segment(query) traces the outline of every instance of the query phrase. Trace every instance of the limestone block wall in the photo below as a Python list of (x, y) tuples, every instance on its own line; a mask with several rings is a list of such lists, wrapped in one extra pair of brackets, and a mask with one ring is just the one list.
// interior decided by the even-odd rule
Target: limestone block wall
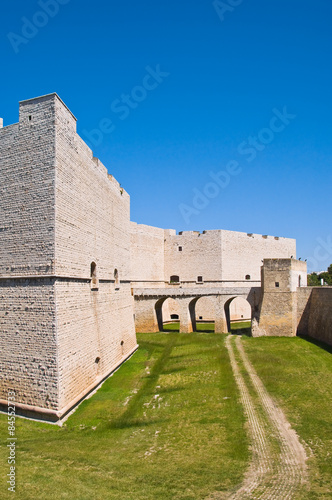
[(297, 316), (297, 335), (307, 335), (308, 333), (309, 317), (311, 301), (311, 297), (313, 289), (313, 287), (302, 287), (297, 289), (297, 308), (296, 312)]
[(58, 376), (56, 330), (56, 321), (54, 283), (53, 279), (35, 279), (14, 279), (0, 280), (0, 324), (1, 340), (0, 363), (0, 399), (6, 401), (9, 388), (16, 392), (16, 401), (28, 405), (38, 406), (58, 411)]
[(131, 280), (134, 286), (140, 287), (145, 285), (149, 287), (160, 287), (165, 285), (164, 266), (164, 246), (165, 232), (163, 229), (135, 223), (131, 221), (131, 241), (130, 245), (131, 253), (130, 257), (131, 265)]
[(87, 388), (94, 385), (109, 373), (137, 347), (134, 325), (133, 310), (133, 299), (130, 293), (130, 284), (126, 283), (116, 286), (110, 281), (99, 281), (99, 290), (91, 291), (90, 282), (82, 280), (57, 280), (55, 289), (57, 308), (57, 326), (59, 385), (60, 390), (59, 399), (60, 408), (64, 408), (86, 391)]
[(298, 322), (297, 311), (297, 288), (296, 286), (299, 282), (299, 276), (306, 276), (306, 263), (292, 259), (265, 259), (262, 269), (262, 280), (263, 294), (260, 306), (258, 325), (254, 324), (252, 330), (253, 336), (265, 335), (274, 336), (295, 336), (297, 331)]
[(298, 334), (307, 335), (311, 337), (324, 342), (332, 346), (332, 287), (323, 286), (325, 287), (309, 287), (306, 289), (298, 289)]
[(169, 280), (170, 276), (178, 275), (183, 286), (191, 286), (197, 282), (197, 276), (203, 276), (203, 283), (198, 286), (209, 286), (213, 283), (217, 286), (224, 284), (228, 286), (247, 286), (252, 281), (256, 286), (260, 281), (260, 267), (264, 258), (289, 258), (296, 255), (296, 242), (292, 239), (221, 230), (202, 232), (188, 231), (166, 237), (165, 246), (165, 280)]
[[(130, 287), (130, 197), (112, 176), (108, 175), (106, 167), (100, 162), (76, 132), (76, 120), (61, 100), (56, 100), (56, 196), (55, 235), (55, 268), (57, 276), (63, 279), (56, 281), (56, 293), (59, 370), (59, 405), (64, 408), (108, 374), (137, 347), (134, 323), (133, 300)], [(96, 286), (91, 289), (91, 264), (96, 266)]]
[[(8, 384), (14, 384), (18, 403), (60, 412), (66, 411), (106, 376), (137, 347), (134, 325), (133, 299), (130, 284), (130, 198), (76, 133), (76, 119), (56, 93), (20, 103), (20, 123), (0, 130), (0, 287), (2, 299), (0, 306), (1, 341), (0, 363), (3, 368), (1, 372), (0, 399), (6, 399)], [(93, 288), (91, 284), (91, 263), (96, 265)]]
[(179, 276), (182, 285), (191, 287), (197, 283), (198, 276), (202, 276), (203, 282), (198, 284), (199, 287), (210, 286), (213, 282), (216, 286), (220, 285), (222, 277), (221, 246), (221, 231), (208, 231), (203, 233), (191, 231), (185, 231), (177, 235), (173, 234), (167, 235), (165, 239), (165, 280), (168, 282), (171, 276), (175, 275)]
[[(296, 257), (296, 241), (293, 239), (248, 233), (221, 230), (222, 254), (222, 280), (239, 282), (235, 286), (241, 286), (241, 281), (246, 287), (250, 281), (259, 282), (261, 278), (260, 271), (263, 259), (284, 258)], [(250, 276), (250, 279), (246, 280), (246, 276)]]
[(56, 230), (55, 236), (56, 274), (62, 276), (90, 278), (90, 264), (95, 261), (97, 268), (97, 278), (114, 279), (114, 272), (116, 268), (120, 279), (130, 281), (130, 197), (114, 178), (107, 174), (107, 170), (98, 159), (94, 158), (92, 152), (76, 132), (76, 121), (69, 111), (58, 98), (56, 105), (57, 115), (56, 148)]
[(36, 276), (42, 274), (52, 274), (54, 270), (55, 226), (55, 104), (44, 98), (32, 102), (26, 101), (20, 103), (19, 123), (0, 129), (0, 276)]

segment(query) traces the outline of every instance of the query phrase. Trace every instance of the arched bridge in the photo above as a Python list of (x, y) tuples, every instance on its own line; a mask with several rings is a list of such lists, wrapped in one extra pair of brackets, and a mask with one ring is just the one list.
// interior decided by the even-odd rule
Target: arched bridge
[(135, 323), (137, 332), (155, 332), (163, 330), (162, 305), (169, 298), (175, 299), (178, 305), (180, 326), (180, 333), (189, 333), (196, 330), (196, 320), (195, 307), (198, 300), (202, 297), (210, 297), (214, 300), (215, 318), (215, 332), (230, 332), (230, 316), (229, 307), (232, 301), (237, 297), (241, 297), (248, 301), (251, 307), (251, 319), (255, 316), (260, 301), (261, 293), (261, 287), (221, 287), (217, 288), (181, 287), (170, 287), (166, 288), (134, 288), (133, 293), (135, 301)]

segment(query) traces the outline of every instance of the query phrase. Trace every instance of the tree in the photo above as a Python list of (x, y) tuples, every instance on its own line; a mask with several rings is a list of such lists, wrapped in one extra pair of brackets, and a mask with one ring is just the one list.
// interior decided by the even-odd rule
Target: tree
[(314, 273), (308, 274), (307, 278), (307, 282), (308, 286), (317, 286), (321, 285), (320, 279), (319, 278), (316, 272), (312, 272)]

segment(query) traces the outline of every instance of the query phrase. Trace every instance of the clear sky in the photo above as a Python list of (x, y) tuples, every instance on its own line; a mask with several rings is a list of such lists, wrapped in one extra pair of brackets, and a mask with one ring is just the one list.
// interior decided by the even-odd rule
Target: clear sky
[(331, 192), (332, 170), (331, 114), (332, 110), (332, 2), (324, 0), (227, 0), (216, 2), (209, 0), (39, 0), (2, 2), (0, 44), (2, 59), (0, 113), (5, 126), (18, 121), (18, 101), (56, 91), (78, 119), (78, 132), (131, 196), (131, 218), (136, 222), (180, 230), (225, 229), (297, 238), (297, 257), (308, 258), (309, 268), (320, 271), (332, 262)]

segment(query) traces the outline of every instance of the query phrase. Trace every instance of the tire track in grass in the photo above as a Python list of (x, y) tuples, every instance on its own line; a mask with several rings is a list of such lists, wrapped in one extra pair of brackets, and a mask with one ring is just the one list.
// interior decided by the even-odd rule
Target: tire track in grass
[(231, 335), (226, 338), (226, 347), (228, 351), (232, 368), (236, 382), (239, 388), (241, 401), (248, 421), (251, 444), (252, 456), (252, 461), (246, 474), (242, 486), (233, 494), (229, 498), (234, 500), (241, 499), (248, 499), (253, 498), (252, 493), (259, 488), (267, 474), (272, 473), (272, 462), (271, 455), (263, 421), (256, 411), (255, 406), (236, 360), (231, 340)]
[[(293, 498), (299, 488), (306, 480), (306, 455), (297, 435), (290, 425), (281, 409), (273, 401), (249, 360), (244, 350), (241, 337), (237, 336), (234, 342), (230, 334), (226, 340), (226, 347), (228, 351), (234, 376), (240, 392), (241, 401), (246, 413), (252, 447), (252, 460), (241, 487), (227, 498), (234, 500), (256, 499), (265, 500), (288, 500)], [(233, 345), (237, 350), (243, 367), (251, 382), (257, 394), (259, 408), (255, 408), (255, 402), (242, 375), (239, 364), (234, 353)], [(279, 453), (273, 452), (272, 440), (276, 438), (279, 448)], [(274, 438), (267, 430), (272, 429)]]
[(298, 490), (307, 480), (306, 457), (305, 451), (296, 433), (292, 428), (285, 415), (281, 409), (270, 396), (261, 380), (258, 376), (245, 351), (243, 346), (241, 337), (237, 337), (235, 342), (245, 368), (255, 389), (272, 428), (280, 445), (280, 453), (276, 460), (276, 476), (274, 482), (270, 488), (266, 488), (265, 494), (257, 498), (266, 499), (292, 499)]

